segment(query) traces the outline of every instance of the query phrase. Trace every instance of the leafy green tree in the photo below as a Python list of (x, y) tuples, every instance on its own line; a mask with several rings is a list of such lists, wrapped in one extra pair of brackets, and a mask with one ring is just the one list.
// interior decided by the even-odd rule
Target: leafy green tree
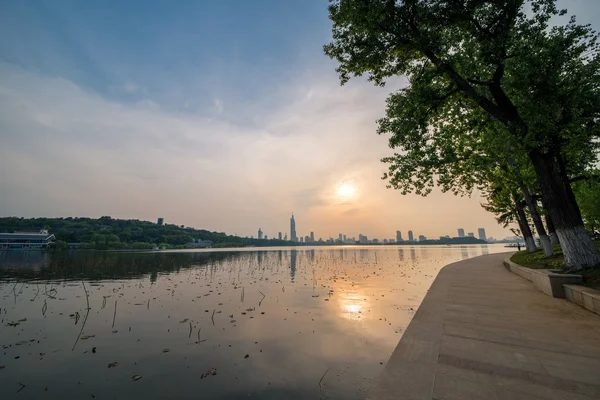
[[(417, 173), (409, 177), (391, 167), (388, 177), (393, 187), (411, 185), (426, 193), (433, 185), (425, 176), (429, 164), (439, 164), (438, 155), (427, 148), (433, 134), (445, 131), (446, 144), (438, 146), (453, 157), (453, 151), (468, 142), (469, 138), (451, 125), (456, 121), (475, 123), (474, 115), (484, 115), (502, 126), (509, 134), (508, 144), (519, 144), (532, 165), (547, 213), (553, 221), (563, 249), (567, 265), (574, 269), (600, 264), (600, 254), (587, 234), (569, 180), (565, 148), (592, 149), (594, 138), (599, 137), (600, 97), (600, 57), (596, 34), (589, 27), (577, 25), (573, 19), (566, 26), (550, 27), (549, 20), (559, 13), (553, 0), (455, 1), (444, 0), (330, 0), (329, 12), (333, 25), (333, 41), (324, 48), (327, 55), (339, 61), (338, 72), (343, 84), (352, 76), (366, 74), (375, 84), (382, 85), (391, 77), (402, 75), (409, 77), (408, 87), (392, 94), (388, 100), (388, 121), (383, 121), (380, 131), (393, 133), (389, 145), (401, 148), (394, 161), (409, 157)], [(456, 174), (464, 180), (467, 174)], [(529, 5), (533, 13), (525, 12)], [(460, 169), (461, 162), (453, 164)]]
[(596, 178), (596, 179), (583, 180), (579, 181), (575, 184), (575, 194), (580, 205), (583, 219), (587, 229), (596, 237), (600, 238), (600, 180)]

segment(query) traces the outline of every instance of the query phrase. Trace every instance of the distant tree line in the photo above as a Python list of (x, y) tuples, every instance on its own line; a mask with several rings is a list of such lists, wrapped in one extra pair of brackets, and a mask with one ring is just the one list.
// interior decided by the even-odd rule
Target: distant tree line
[(215, 232), (170, 224), (159, 225), (149, 221), (114, 219), (107, 215), (97, 219), (91, 218), (30, 218), (8, 217), (0, 218), (0, 232), (10, 232), (45, 229), (56, 236), (56, 248), (66, 248), (68, 243), (79, 243), (83, 249), (111, 250), (116, 249), (152, 249), (156, 247), (175, 249), (185, 248), (185, 244), (197, 240), (205, 240), (212, 241), (214, 247), (277, 246), (293, 245), (293, 242), (275, 239), (257, 239), (245, 238), (220, 232)]

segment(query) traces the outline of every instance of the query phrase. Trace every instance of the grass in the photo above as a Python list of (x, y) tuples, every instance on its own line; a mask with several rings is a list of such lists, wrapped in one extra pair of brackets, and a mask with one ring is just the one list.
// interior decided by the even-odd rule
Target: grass
[[(554, 245), (554, 255), (550, 257), (545, 257), (543, 250), (539, 249), (531, 254), (525, 250), (516, 253), (511, 257), (511, 261), (524, 267), (535, 269), (551, 269), (564, 270), (566, 267), (562, 250), (559, 245)], [(577, 274), (583, 275), (584, 285), (600, 291), (600, 268), (588, 268), (577, 272)], [(595, 241), (596, 246), (600, 251), (600, 241)]]

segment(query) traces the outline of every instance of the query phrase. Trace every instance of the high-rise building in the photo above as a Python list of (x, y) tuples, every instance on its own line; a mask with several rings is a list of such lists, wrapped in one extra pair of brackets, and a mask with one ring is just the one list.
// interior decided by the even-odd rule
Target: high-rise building
[(475, 237), (473, 232), (469, 232), (468, 235), (468, 237)]
[(282, 240), (282, 232), (279, 232), (278, 235), (278, 239), (281, 240)]
[(396, 231), (396, 242), (398, 243), (403, 242), (402, 234), (400, 230)]
[(310, 234), (310, 240), (311, 242), (315, 242), (314, 234), (315, 233), (311, 231)]
[(304, 241), (305, 243), (309, 243), (311, 242), (310, 235), (309, 237), (308, 235), (304, 237)]
[(487, 240), (485, 230), (484, 228), (478, 228), (478, 233), (479, 239), (483, 240)]
[(414, 241), (413, 231), (411, 229), (410, 231), (409, 229), (408, 234), (409, 241)]
[(298, 240), (296, 233), (296, 228), (295, 221), (293, 213), (290, 220), (290, 235), (291, 241), (297, 242)]
[(347, 238), (347, 237), (344, 233), (343, 237), (343, 241), (346, 242)]
[(359, 241), (361, 244), (365, 244), (368, 243), (368, 240), (367, 236), (360, 234), (359, 235)]
[(286, 241), (288, 240), (288, 236), (287, 233), (285, 233), (284, 238), (285, 242)]
[(300, 240), (301, 244), (302, 243), (304, 242), (304, 238), (301, 237)]
[(164, 218), (160, 217), (159, 217), (157, 221), (157, 225), (163, 225), (164, 223)]
[(461, 238), (465, 237), (465, 233), (463, 228), (459, 228), (458, 231), (458, 237)]
[(343, 234), (339, 233), (338, 235), (338, 239), (341, 243), (343, 240)]
[(263, 239), (263, 232), (260, 227), (258, 230), (258, 239)]
[(424, 241), (428, 239), (423, 235), (419, 235), (419, 241)]

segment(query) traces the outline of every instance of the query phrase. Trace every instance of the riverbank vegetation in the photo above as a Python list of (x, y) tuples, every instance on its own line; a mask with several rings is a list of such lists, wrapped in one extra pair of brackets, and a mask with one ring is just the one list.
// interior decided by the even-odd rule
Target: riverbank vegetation
[(185, 248), (187, 243), (200, 240), (213, 242), (213, 247), (276, 246), (288, 245), (292, 242), (274, 239), (259, 239), (245, 238), (233, 235), (171, 224), (160, 225), (148, 221), (116, 219), (105, 216), (97, 219), (91, 218), (24, 218), (12, 217), (0, 218), (0, 232), (9, 232), (46, 229), (56, 237), (56, 245), (58, 249), (67, 247), (68, 243), (81, 244), (79, 248), (101, 250), (134, 249), (172, 248), (179, 249)]
[(517, 227), (530, 252), (538, 252), (533, 235), (539, 236), (544, 256), (551, 259), (559, 247), (568, 270), (600, 267), (600, 253), (591, 238), (599, 233), (600, 172), (597, 167), (600, 139), (600, 49), (598, 34), (587, 25), (578, 24), (574, 17), (567, 19), (567, 10), (558, 10), (555, 0), (532, 0), (487, 2), (388, 0), (330, 0), (329, 14), (333, 24), (333, 41), (324, 46), (325, 53), (338, 62), (338, 71), (342, 85), (354, 76), (366, 75), (375, 85), (401, 84), (401, 88), (389, 94), (384, 116), (378, 121), (378, 134), (387, 135), (394, 153), (382, 160), (389, 168), (383, 177), (391, 189), (427, 196), (435, 186), (458, 195), (470, 195), (474, 192), (483, 193), (485, 209), (495, 214), (500, 224)]
[[(565, 270), (566, 266), (564, 257), (560, 245), (554, 245), (554, 255), (550, 257), (545, 257), (543, 250), (540, 249), (534, 252), (522, 251), (517, 252), (511, 257), (511, 261), (524, 267), (535, 269), (552, 269)], [(600, 291), (600, 270), (593, 268), (586, 268), (576, 272), (584, 276), (584, 284)], [(600, 241), (594, 241), (596, 246), (600, 251)]]

